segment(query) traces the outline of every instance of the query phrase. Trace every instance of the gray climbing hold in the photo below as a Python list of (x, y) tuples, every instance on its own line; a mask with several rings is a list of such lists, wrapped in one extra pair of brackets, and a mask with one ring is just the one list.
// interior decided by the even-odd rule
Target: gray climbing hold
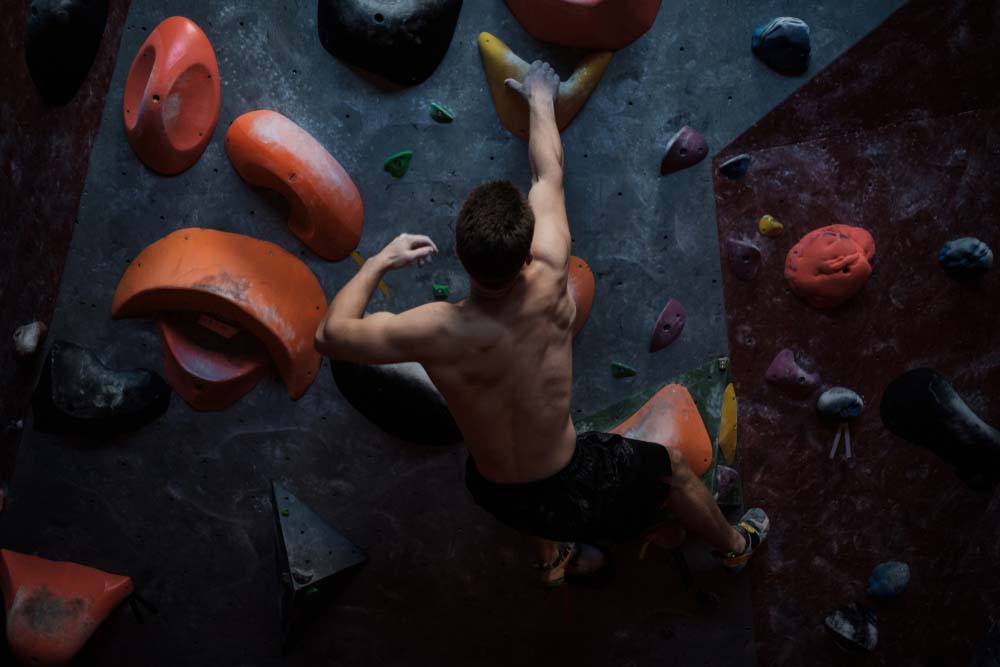
[(906, 589), (910, 580), (910, 568), (908, 564), (896, 561), (883, 562), (875, 567), (868, 581), (868, 594), (880, 598), (887, 598), (896, 597)]
[(778, 17), (754, 30), (751, 45), (753, 53), (766, 64), (777, 72), (788, 75), (801, 75), (808, 69), (811, 50), (810, 30), (808, 25), (800, 19), (791, 17)]
[(837, 608), (826, 617), (825, 626), (837, 642), (842, 646), (849, 649), (858, 649), (870, 652), (876, 647), (878, 639), (877, 618), (874, 610), (855, 603), (843, 607)]
[(698, 163), (706, 157), (708, 153), (707, 143), (701, 134), (689, 126), (684, 126), (674, 134), (668, 143), (661, 163), (660, 170), (661, 175), (667, 175), (690, 167)]
[(792, 350), (786, 348), (780, 351), (771, 363), (766, 373), (765, 380), (790, 395), (800, 397), (808, 396), (820, 386), (820, 374), (809, 372), (801, 366)]
[(753, 157), (748, 154), (741, 154), (728, 159), (719, 165), (719, 171), (726, 177), (731, 180), (741, 180), (747, 173)]
[(686, 322), (686, 313), (681, 303), (674, 299), (670, 299), (661, 312), (655, 326), (650, 343), (649, 352), (653, 353), (670, 345), (679, 337), (683, 330)]
[(994, 256), (988, 245), (976, 238), (970, 237), (965, 237), (946, 242), (940, 251), (938, 258), (941, 265), (949, 274), (958, 279), (971, 279), (981, 276), (992, 267)]
[(24, 325), (15, 330), (13, 337), (15, 352), (18, 357), (24, 358), (29, 357), (34, 355), (47, 334), (47, 326), (42, 322), (37, 321)]
[(752, 242), (744, 239), (728, 238), (726, 246), (730, 269), (736, 277), (744, 281), (752, 281), (756, 276), (759, 270), (761, 262), (761, 254), (759, 248)]
[(864, 402), (860, 395), (850, 389), (843, 387), (831, 387), (822, 393), (818, 398), (816, 406), (818, 412), (824, 417), (837, 420), (847, 420), (859, 416), (864, 408)]

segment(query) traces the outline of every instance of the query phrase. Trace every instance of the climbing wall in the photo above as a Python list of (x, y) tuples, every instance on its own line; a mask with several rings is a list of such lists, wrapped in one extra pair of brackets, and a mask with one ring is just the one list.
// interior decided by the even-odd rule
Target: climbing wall
[[(466, 453), (458, 448), (416, 447), (382, 433), (345, 402), (324, 364), (311, 388), (295, 403), (273, 375), (224, 412), (195, 413), (175, 395), (165, 415), (133, 434), (96, 440), (37, 432), (29, 422), (0, 524), (6, 547), (126, 574), (158, 612), (139, 624), (126, 607), (113, 614), (84, 649), (83, 664), (363, 664), (646, 664), (658, 660), (712, 664), (754, 664), (748, 577), (722, 578), (697, 544), (688, 555), (698, 587), (717, 597), (718, 604), (699, 604), (663, 552), (638, 560), (638, 545), (625, 545), (615, 586), (605, 591), (563, 590), (546, 596), (533, 585), (520, 540), (472, 504), (461, 482)], [(358, 251), (368, 257), (401, 231), (430, 233), (443, 251), (431, 266), (390, 274), (372, 307), (399, 311), (432, 299), (432, 284), (448, 284), (454, 301), (469, 289), (453, 250), (453, 220), (466, 193), (480, 181), (507, 176), (525, 188), (530, 181), (525, 146), (497, 118), (480, 61), (476, 36), (484, 30), (496, 35), (527, 61), (548, 57), (566, 78), (584, 54), (540, 44), (527, 35), (502, 2), (465, 2), (448, 53), (434, 74), (419, 87), (385, 88), (330, 55), (318, 39), (316, 2), (133, 1), (98, 133), (49, 340), (65, 339), (89, 346), (110, 366), (162, 368), (161, 350), (153, 321), (109, 319), (115, 287), (140, 250), (172, 232), (192, 226), (239, 233), (277, 244), (307, 264), (330, 296), (357, 270), (351, 259), (333, 263), (316, 256), (288, 227), (288, 209), (279, 198), (247, 186), (229, 163), (222, 138), (233, 119), (258, 108), (279, 111), (318, 140), (352, 177), (365, 203), (365, 224)], [(717, 235), (712, 222), (711, 162), (661, 178), (658, 168), (667, 142), (683, 124), (699, 128), (714, 153), (809, 78), (780, 77), (749, 56), (749, 32), (756, 25), (783, 12), (801, 15), (815, 27), (814, 74), (902, 4), (897, 0), (834, 7), (772, 1), (739, 8), (725, 2), (666, 2), (649, 33), (613, 57), (599, 86), (564, 134), (573, 253), (587, 260), (597, 279), (592, 317), (574, 344), (574, 417), (582, 418), (723, 357), (727, 352)], [(125, 136), (122, 99), (129, 66), (153, 28), (170, 15), (184, 15), (199, 25), (214, 47), (222, 83), (219, 121), (199, 161), (178, 176), (164, 177), (143, 166)], [(366, 552), (370, 560), (281, 659), (271, 479), (277, 480)], [(679, 340), (653, 355), (647, 351), (651, 329), (669, 297), (684, 303), (688, 322)], [(402, 150), (414, 151), (407, 174), (398, 180), (382, 169), (385, 158)], [(431, 101), (445, 102), (457, 115), (452, 124), (437, 124), (429, 115)], [(638, 374), (616, 380), (608, 370), (612, 360), (630, 365)]]
[[(717, 162), (741, 152), (752, 155), (751, 173), (739, 183), (715, 177), (720, 238), (750, 238), (762, 252), (759, 275), (749, 283), (723, 268), (734, 380), (739, 398), (739, 430), (747, 502), (768, 508), (773, 522), (768, 554), (753, 570), (755, 620), (763, 664), (835, 664), (822, 620), (834, 607), (860, 601), (878, 612), (878, 664), (966, 664), (1000, 612), (997, 494), (970, 490), (948, 465), (928, 451), (891, 434), (880, 421), (879, 406), (888, 383), (909, 368), (932, 367), (946, 376), (966, 403), (988, 423), (1000, 424), (1000, 357), (998, 353), (1000, 278), (994, 270), (972, 283), (953, 280), (938, 263), (938, 253), (946, 240), (975, 235), (995, 249), (1000, 245), (995, 178), (1000, 162), (998, 72), (989, 55), (999, 46), (994, 3), (962, 1), (943, 11), (936, 2), (912, 2), (720, 153)], [(868, 229), (878, 246), (871, 278), (857, 296), (836, 309), (817, 311), (797, 297), (783, 277), (786, 254), (807, 231), (836, 222)], [(844, 385), (860, 393), (868, 405), (852, 425), (854, 455), (847, 460), (843, 447), (830, 459), (837, 426), (816, 417), (816, 391), (797, 401), (764, 380), (770, 362), (782, 348), (789, 348), (821, 376), (822, 386)], [(913, 578), (903, 599), (880, 603), (864, 593), (872, 567), (888, 560), (909, 562)], [(765, 213), (784, 222), (784, 235), (775, 239), (756, 235), (757, 221)], [(949, 79), (948, 93), (926, 82)], [(922, 420), (914, 409), (905, 419)]]

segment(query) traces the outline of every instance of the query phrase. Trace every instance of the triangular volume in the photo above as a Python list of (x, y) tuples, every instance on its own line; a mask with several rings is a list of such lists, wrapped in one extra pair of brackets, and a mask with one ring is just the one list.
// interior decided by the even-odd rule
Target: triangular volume
[[(478, 42), (485, 72), (497, 113), (503, 125), (512, 133), (527, 140), (529, 132), (529, 116), (527, 104), (519, 93), (509, 89), (505, 84), (506, 78), (522, 81), (529, 68), (529, 64), (512, 52), (508, 46), (490, 33), (482, 32), (479, 36)], [(570, 79), (560, 83), (558, 95), (555, 104), (556, 120), (559, 130), (563, 131), (572, 121), (596, 88), (609, 64), (612, 56), (610, 50), (588, 54), (579, 64)]]
[(0, 550), (0, 585), (6, 605), (6, 626), (8, 643), (15, 657), (24, 664), (43, 665), (68, 664), (105, 619), (133, 590), (132, 580), (126, 576), (112, 574), (74, 563), (54, 561), (6, 550)]
[(278, 482), (272, 480), (272, 497), (275, 513), (279, 576), (282, 591), (281, 608), (283, 644), (287, 642), (294, 621), (303, 614), (305, 608), (328, 598), (335, 575), (366, 561), (368, 556)]

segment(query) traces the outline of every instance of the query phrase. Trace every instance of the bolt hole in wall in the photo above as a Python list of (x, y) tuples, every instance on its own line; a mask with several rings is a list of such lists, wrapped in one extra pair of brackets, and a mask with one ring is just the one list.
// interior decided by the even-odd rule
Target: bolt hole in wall
[(374, 19), (376, 23), (381, 23), (384, 21), (384, 17), (382, 13), (377, 13), (374, 15)]

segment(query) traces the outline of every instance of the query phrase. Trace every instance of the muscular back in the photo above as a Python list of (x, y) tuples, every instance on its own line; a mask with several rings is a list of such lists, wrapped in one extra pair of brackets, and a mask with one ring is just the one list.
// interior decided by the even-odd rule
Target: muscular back
[(558, 268), (540, 260), (524, 267), (510, 292), (495, 301), (461, 302), (452, 308), (444, 328), (456, 347), (448, 363), (424, 365), (448, 403), (480, 472), (493, 481), (504, 483), (533, 481), (552, 475), (567, 464), (575, 448), (575, 432), (570, 416), (572, 373), (571, 342), (575, 305), (569, 294), (566, 267)]

